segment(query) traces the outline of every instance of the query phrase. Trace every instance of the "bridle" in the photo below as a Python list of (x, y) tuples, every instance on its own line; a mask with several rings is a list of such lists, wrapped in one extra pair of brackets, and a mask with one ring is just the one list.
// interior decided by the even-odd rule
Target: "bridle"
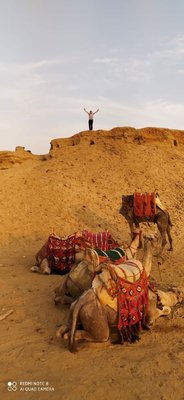
[[(139, 232), (134, 232), (135, 236), (133, 240), (138, 236), (139, 238), (139, 243), (138, 248), (141, 242), (142, 232), (140, 229)], [(133, 259), (135, 256), (135, 252), (134, 254), (132, 250), (135, 250), (136, 252), (137, 248), (138, 247), (134, 247), (130, 245), (126, 248), (129, 249)]]

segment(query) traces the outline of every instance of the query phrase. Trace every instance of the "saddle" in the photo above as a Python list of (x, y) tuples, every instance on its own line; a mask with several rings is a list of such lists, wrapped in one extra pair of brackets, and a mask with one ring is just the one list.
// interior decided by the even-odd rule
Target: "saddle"
[(94, 248), (99, 249), (103, 251), (107, 251), (111, 249), (113, 249), (118, 246), (118, 244), (113, 238), (110, 232), (109, 231), (105, 231), (97, 233), (95, 233), (85, 230), (83, 230), (82, 233), (83, 237), (87, 240), (86, 241), (90, 242), (92, 248)]
[(97, 247), (103, 250), (108, 250), (113, 248), (119, 244), (112, 238), (111, 232), (107, 231), (98, 233), (94, 233), (86, 230), (75, 233), (71, 235), (65, 237), (61, 237), (54, 234), (50, 235), (46, 242), (36, 255), (36, 259), (39, 259), (39, 263), (45, 258), (47, 258), (51, 273), (58, 274), (62, 275), (69, 272), (74, 264), (75, 258), (76, 246), (82, 249), (90, 246), (92, 248)]
[(106, 251), (99, 249), (92, 250), (95, 254), (98, 261), (97, 264), (104, 263), (102, 262), (107, 262), (107, 258), (108, 259), (115, 264), (120, 264), (126, 261), (126, 251), (118, 247)]
[(140, 217), (145, 217), (143, 216), (149, 217), (154, 216), (156, 213), (156, 205), (155, 192), (149, 193), (145, 193), (143, 194), (139, 192), (135, 192), (134, 195), (134, 212), (135, 216)]
[[(116, 280), (120, 279), (125, 281), (129, 283), (135, 283), (140, 279), (143, 272), (143, 267), (142, 263), (138, 260), (127, 260), (127, 261), (120, 264), (119, 265), (113, 264), (111, 262), (107, 264), (107, 268), (110, 272), (110, 275), (115, 276), (116, 276)], [(98, 290), (101, 286), (103, 284), (107, 289), (107, 279), (108, 281), (107, 275), (105, 272), (105, 267), (103, 271), (101, 274), (99, 274), (95, 275), (95, 276), (92, 283), (92, 287), (94, 290), (97, 295)], [(116, 296), (116, 291), (114, 294), (111, 291), (111, 295), (113, 298), (115, 294)], [(113, 288), (114, 288), (113, 278), (111, 281)], [(106, 261), (107, 263), (107, 258)], [(112, 275), (111, 273), (112, 270)]]
[[(139, 339), (139, 333), (146, 325), (146, 318), (149, 306), (148, 297), (148, 289), (149, 281), (141, 263), (137, 259), (135, 262), (131, 262), (132, 264), (127, 265), (127, 261), (124, 266), (109, 266), (106, 268), (113, 268), (113, 273), (109, 270), (111, 278), (109, 280), (109, 274), (104, 269), (100, 275), (96, 275), (92, 283), (92, 287), (100, 302), (103, 306), (107, 305), (118, 312), (118, 330), (120, 334), (122, 342), (127, 341), (132, 342)], [(133, 268), (138, 268), (138, 272), (135, 276), (135, 270), (133, 273)], [(114, 271), (116, 275), (116, 280), (113, 279)], [(124, 277), (126, 274), (126, 280)]]

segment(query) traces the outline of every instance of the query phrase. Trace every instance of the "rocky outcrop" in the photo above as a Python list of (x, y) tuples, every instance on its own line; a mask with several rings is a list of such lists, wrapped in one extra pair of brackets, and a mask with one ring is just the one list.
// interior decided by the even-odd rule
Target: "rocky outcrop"
[(69, 146), (73, 146), (78, 145), (82, 142), (91, 145), (96, 144), (103, 141), (103, 140), (108, 141), (108, 139), (116, 141), (122, 141), (126, 143), (134, 143), (141, 144), (146, 142), (150, 142), (154, 143), (167, 145), (172, 146), (176, 146), (184, 143), (184, 131), (180, 130), (173, 130), (165, 128), (160, 128), (150, 127), (138, 129), (131, 127), (117, 127), (110, 130), (84, 131), (77, 134), (69, 138), (58, 138), (51, 141), (51, 146), (49, 154), (52, 156), (57, 155), (60, 150)]
[(139, 129), (136, 129), (132, 127), (116, 127), (110, 130), (82, 131), (68, 138), (59, 138), (53, 139), (50, 143), (51, 147), (49, 153), (45, 155), (33, 155), (30, 150), (26, 150), (23, 146), (17, 146), (14, 152), (12, 151), (0, 151), (0, 169), (6, 169), (16, 165), (21, 164), (26, 161), (35, 159), (44, 161), (59, 155), (62, 150), (72, 146), (85, 145), (90, 146), (88, 145), (115, 143), (130, 143), (140, 145), (144, 143), (153, 143), (151, 144), (174, 146), (184, 145), (184, 130), (173, 130), (165, 128), (148, 127)]
[(0, 169), (7, 169), (13, 166), (14, 165), (22, 164), (25, 161), (34, 159), (36, 156), (31, 153), (32, 152), (28, 150), (25, 150), (25, 148), (21, 146), (17, 146), (15, 150), (16, 151), (1, 151), (0, 154)]

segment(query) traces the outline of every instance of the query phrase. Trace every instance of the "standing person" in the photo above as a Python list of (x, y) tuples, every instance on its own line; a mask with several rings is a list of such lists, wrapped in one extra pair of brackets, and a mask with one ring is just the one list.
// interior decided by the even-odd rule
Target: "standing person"
[(93, 130), (93, 118), (94, 114), (95, 114), (100, 110), (98, 109), (94, 112), (90, 110), (89, 113), (84, 107), (84, 111), (88, 114), (89, 118), (89, 122), (88, 120), (89, 126), (89, 130)]

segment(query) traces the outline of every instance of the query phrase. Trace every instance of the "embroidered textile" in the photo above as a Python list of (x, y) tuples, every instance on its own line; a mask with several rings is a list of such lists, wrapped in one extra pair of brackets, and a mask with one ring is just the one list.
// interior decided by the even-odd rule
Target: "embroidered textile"
[(117, 284), (118, 286), (118, 305), (119, 309), (118, 326), (119, 331), (123, 331), (122, 330), (137, 324), (138, 330), (142, 329), (142, 323), (144, 326), (146, 316), (148, 312), (148, 279), (144, 270), (141, 277), (137, 282), (133, 283), (128, 282), (123, 279), (118, 278)]
[(135, 192), (134, 195), (134, 212), (135, 216), (139, 217), (148, 216), (154, 216), (156, 213), (156, 207), (155, 196), (155, 192), (149, 193), (144, 193), (144, 194), (137, 192)]
[(105, 251), (98, 249), (96, 249), (96, 251), (98, 255), (99, 259), (101, 262), (105, 261), (106, 258), (109, 258), (112, 262), (116, 264), (117, 263), (121, 263), (125, 261), (126, 257), (126, 252), (122, 249), (118, 247), (115, 248), (110, 250)]
[(89, 231), (85, 230), (81, 232), (82, 233), (85, 239), (90, 242), (93, 248), (102, 249), (100, 250), (106, 251), (112, 249), (113, 249), (118, 246), (118, 244), (112, 237), (111, 233), (108, 231), (106, 231), (98, 233), (93, 233)]
[(50, 235), (47, 241), (36, 255), (36, 259), (42, 260), (47, 257), (48, 263), (52, 273), (60, 274), (64, 274), (70, 271), (75, 259), (75, 247), (76, 243), (81, 248), (81, 244), (86, 242), (88, 246), (95, 247), (104, 250), (108, 250), (118, 245), (112, 237), (110, 232), (93, 233), (86, 230), (81, 232), (81, 238), (73, 234), (66, 237), (62, 237), (54, 235)]

